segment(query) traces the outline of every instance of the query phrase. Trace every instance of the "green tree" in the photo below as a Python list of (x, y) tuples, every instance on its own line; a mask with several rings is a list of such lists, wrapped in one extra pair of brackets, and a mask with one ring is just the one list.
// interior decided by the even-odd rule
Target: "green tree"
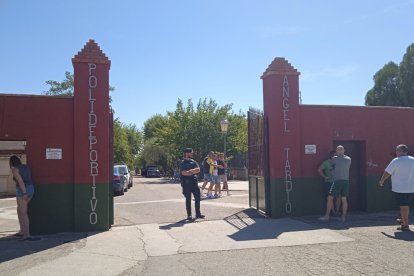
[(142, 146), (142, 134), (138, 130), (136, 126), (132, 124), (126, 125), (122, 124), (119, 119), (115, 119), (113, 124), (114, 136), (113, 157), (114, 163), (122, 163), (127, 164), (130, 169), (136, 168), (138, 161), (137, 163), (138, 156), (141, 150)]
[(133, 157), (130, 151), (130, 148), (128, 142), (128, 137), (127, 133), (123, 127), (121, 122), (117, 119), (115, 119), (113, 124), (114, 136), (113, 155), (113, 159), (114, 163), (125, 163), (129, 165), (133, 163)]
[(414, 43), (408, 47), (406, 52), (399, 67), (400, 81), (400, 90), (403, 106), (407, 106), (414, 107)]
[(168, 125), (168, 118), (159, 114), (156, 114), (144, 122), (143, 137), (144, 141), (156, 137), (156, 133), (163, 129), (164, 128)]
[(67, 71), (65, 73), (65, 79), (61, 82), (50, 80), (46, 81), (46, 84), (50, 86), (48, 90), (43, 92), (43, 94), (51, 96), (73, 96), (74, 92), (74, 75)]
[(365, 98), (365, 104), (369, 106), (398, 106), (402, 104), (402, 103), (398, 86), (399, 82), (399, 69), (398, 65), (393, 62), (390, 62), (387, 64), (374, 75), (374, 87), (369, 90)]
[[(232, 105), (228, 104), (221, 107), (212, 99), (199, 100), (195, 107), (191, 99), (184, 105), (182, 100), (178, 99), (175, 111), (167, 111), (167, 116), (156, 115), (147, 120), (144, 125), (144, 149), (141, 158), (143, 162), (161, 165), (162, 163), (173, 168), (177, 165), (177, 161), (182, 158), (182, 150), (187, 147), (192, 147), (194, 150), (194, 158), (199, 161), (211, 150), (223, 152), (223, 136), (221, 132), (220, 125), (221, 120), (227, 118), (230, 124), (227, 140), (227, 150), (228, 156), (232, 154), (242, 154), (247, 152), (247, 121), (245, 117), (241, 112), (234, 114), (231, 110)], [(164, 156), (152, 154), (149, 157), (147, 149), (147, 142), (149, 143), (152, 152), (163, 152)], [(152, 157), (157, 156), (158, 161)]]
[(132, 155), (136, 156), (140, 151), (142, 147), (142, 135), (140, 131), (138, 129), (135, 124), (131, 124), (125, 125), (122, 124), (122, 129), (126, 132), (129, 149)]
[(168, 147), (160, 145), (156, 143), (156, 138), (150, 138), (145, 142), (142, 152), (142, 158), (144, 162), (144, 165), (157, 165), (161, 168), (161, 172), (164, 173), (171, 172), (171, 168), (176, 168), (178, 160), (170, 151)]
[(414, 107), (414, 43), (408, 47), (399, 66), (392, 61), (387, 64), (374, 75), (374, 87), (368, 91), (365, 97), (365, 104), (371, 106), (405, 106)]

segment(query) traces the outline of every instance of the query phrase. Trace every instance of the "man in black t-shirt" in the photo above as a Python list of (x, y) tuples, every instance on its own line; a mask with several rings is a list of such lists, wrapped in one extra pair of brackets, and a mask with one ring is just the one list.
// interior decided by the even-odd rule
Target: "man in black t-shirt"
[(196, 161), (192, 159), (193, 155), (193, 151), (191, 148), (187, 148), (184, 150), (185, 158), (181, 163), (180, 166), (181, 180), (182, 192), (186, 199), (186, 204), (187, 218), (188, 222), (193, 220), (192, 216), (191, 203), (191, 194), (193, 194), (195, 199), (196, 218), (204, 218), (205, 216), (201, 214), (200, 207), (200, 190), (198, 186), (198, 182), (197, 175), (200, 171), (199, 165)]

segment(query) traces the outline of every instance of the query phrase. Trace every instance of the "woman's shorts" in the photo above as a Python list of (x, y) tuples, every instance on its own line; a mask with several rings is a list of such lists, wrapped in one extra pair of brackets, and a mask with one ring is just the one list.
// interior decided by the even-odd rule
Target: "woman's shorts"
[[(29, 185), (27, 186), (26, 187), (26, 192), (28, 195), (29, 199), (32, 199), (34, 194), (34, 187), (33, 185)], [(23, 197), (23, 193), (20, 187), (21, 186), (16, 186), (16, 197)]]
[(208, 173), (204, 173), (204, 181), (211, 182), (212, 180), (212, 175)]
[(220, 177), (217, 175), (212, 175), (212, 183), (216, 184), (220, 184)]
[(401, 206), (410, 206), (412, 203), (414, 199), (414, 193), (401, 193), (393, 192), (395, 193), (395, 197), (398, 205)]
[(223, 182), (227, 182), (227, 175), (225, 174), (221, 174), (223, 175), (219, 175), (221, 181)]

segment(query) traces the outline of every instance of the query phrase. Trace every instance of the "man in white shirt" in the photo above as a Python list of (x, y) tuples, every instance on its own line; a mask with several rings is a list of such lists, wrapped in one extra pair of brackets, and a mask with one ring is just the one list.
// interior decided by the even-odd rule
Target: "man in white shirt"
[(386, 168), (379, 182), (380, 187), (383, 187), (385, 180), (391, 176), (392, 187), (392, 191), (395, 193), (396, 199), (400, 207), (401, 219), (401, 226), (396, 229), (403, 231), (410, 231), (408, 219), (409, 215), (409, 207), (410, 203), (413, 199), (414, 195), (414, 157), (408, 156), (408, 146), (401, 144), (396, 147), (396, 153), (397, 157), (393, 159), (390, 163)]

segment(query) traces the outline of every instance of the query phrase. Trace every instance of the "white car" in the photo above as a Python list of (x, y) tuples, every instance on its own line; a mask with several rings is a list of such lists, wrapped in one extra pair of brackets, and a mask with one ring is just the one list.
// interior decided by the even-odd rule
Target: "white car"
[(131, 172), (128, 168), (127, 165), (114, 165), (114, 167), (118, 167), (119, 172), (124, 175), (125, 175), (126, 179), (127, 179), (128, 187), (129, 188), (133, 186), (133, 177)]

